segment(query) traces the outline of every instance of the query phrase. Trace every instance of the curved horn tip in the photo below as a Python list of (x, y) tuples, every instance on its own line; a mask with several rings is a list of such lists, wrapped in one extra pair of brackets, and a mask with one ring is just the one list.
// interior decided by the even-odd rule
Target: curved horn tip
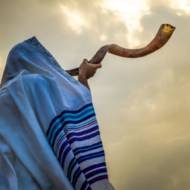
[(176, 27), (170, 24), (166, 23), (167, 24), (162, 24), (161, 26), (161, 30), (164, 32), (169, 33), (175, 32), (173, 31), (177, 28)]
[(171, 27), (173, 29), (177, 28), (176, 27), (168, 23), (163, 23), (165, 24), (161, 24), (167, 27)]

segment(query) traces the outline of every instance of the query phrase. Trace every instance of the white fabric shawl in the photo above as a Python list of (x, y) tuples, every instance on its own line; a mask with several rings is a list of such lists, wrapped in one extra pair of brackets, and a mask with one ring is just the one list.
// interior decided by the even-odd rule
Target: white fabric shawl
[(109, 182), (105, 160), (105, 156), (94, 109), (90, 90), (74, 78), (61, 68), (55, 59), (39, 41), (36, 37), (32, 37), (14, 46), (9, 53), (5, 69), (2, 80), (0, 92), (0, 190), (74, 190), (108, 190), (112, 188)]

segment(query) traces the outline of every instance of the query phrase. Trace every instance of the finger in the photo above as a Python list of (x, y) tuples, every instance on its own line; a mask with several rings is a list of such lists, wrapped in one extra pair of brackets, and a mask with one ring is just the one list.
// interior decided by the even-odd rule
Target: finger
[(96, 68), (101, 68), (102, 66), (100, 62), (99, 64), (95, 64), (96, 66)]
[(89, 62), (87, 64), (92, 67), (95, 68), (101, 68), (102, 67), (101, 63), (95, 64), (93, 64)]
[(82, 62), (83, 63), (88, 63), (88, 61), (85, 57)]

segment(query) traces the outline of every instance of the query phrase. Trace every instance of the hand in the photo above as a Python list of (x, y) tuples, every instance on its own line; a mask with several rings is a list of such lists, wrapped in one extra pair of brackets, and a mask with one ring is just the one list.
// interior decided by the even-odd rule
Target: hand
[(95, 64), (93, 64), (87, 61), (89, 60), (85, 59), (84, 59), (79, 68), (79, 78), (89, 79), (89, 78), (93, 77), (96, 72), (97, 69), (102, 67), (101, 63)]

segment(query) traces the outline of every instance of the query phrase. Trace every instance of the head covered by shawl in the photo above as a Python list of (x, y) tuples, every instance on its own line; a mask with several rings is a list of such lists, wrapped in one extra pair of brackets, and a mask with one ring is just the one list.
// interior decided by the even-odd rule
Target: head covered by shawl
[(0, 152), (3, 156), (1, 161), (8, 166), (3, 169), (9, 171), (9, 179), (14, 179), (15, 185), (19, 190), (24, 183), (18, 181), (16, 171), (7, 157), (9, 151), (4, 151), (2, 144), (8, 145), (11, 151), (31, 175), (40, 188), (45, 190), (52, 189), (58, 190), (63, 189), (68, 190), (73, 189), (80, 190), (87, 189), (91, 190), (100, 189), (112, 189), (107, 182), (108, 179), (103, 149), (92, 101), (90, 90), (66, 72), (58, 63), (55, 59), (39, 41), (36, 37), (32, 37), (14, 46), (9, 53), (2, 79), (0, 94), (0, 104), (1, 108), (0, 119)]

